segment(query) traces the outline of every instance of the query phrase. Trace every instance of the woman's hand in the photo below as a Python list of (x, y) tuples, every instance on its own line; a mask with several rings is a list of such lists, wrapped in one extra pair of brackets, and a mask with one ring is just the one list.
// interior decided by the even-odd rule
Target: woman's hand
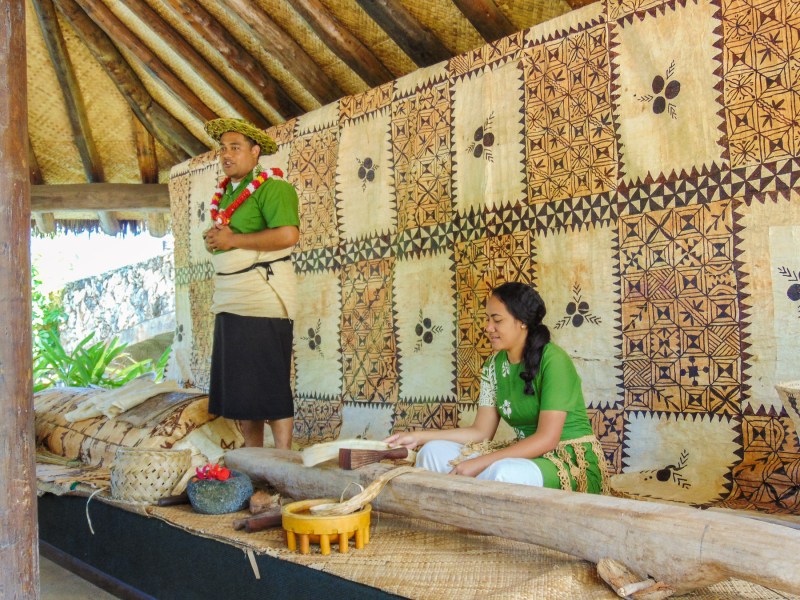
[(383, 440), (385, 442), (391, 447), (404, 447), (410, 450), (414, 450), (415, 448), (423, 443), (418, 432), (411, 431), (407, 432), (401, 432), (393, 434)]
[(491, 465), (493, 461), (490, 457), (490, 455), (483, 455), (458, 463), (449, 473), (471, 477), (475, 477), (478, 475)]

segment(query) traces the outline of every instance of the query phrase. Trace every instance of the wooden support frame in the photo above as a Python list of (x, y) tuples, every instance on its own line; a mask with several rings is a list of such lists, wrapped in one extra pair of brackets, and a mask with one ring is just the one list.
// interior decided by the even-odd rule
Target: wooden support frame
[(133, 111), (148, 130), (167, 150), (176, 162), (207, 151), (208, 147), (192, 135), (186, 127), (154, 101), (130, 66), (114, 45), (108, 35), (99, 28), (73, 0), (56, 0), (56, 7), (69, 23), (112, 80)]
[(372, 88), (394, 79), (395, 75), (377, 58), (373, 52), (348, 30), (344, 28), (319, 0), (289, 0), (290, 5), (299, 13), (331, 51), (335, 54)]
[(429, 66), (454, 56), (431, 31), (421, 25), (411, 13), (397, 0), (356, 0), (359, 5), (419, 67)]
[(453, 2), (481, 35), (486, 42), (491, 42), (516, 32), (517, 29), (499, 8), (493, 0), (453, 0)]
[(126, 0), (127, 6), (136, 13), (139, 18), (180, 56), (197, 72), (206, 84), (217, 92), (240, 116), (261, 128), (271, 125), (261, 113), (209, 64), (207, 60), (164, 19), (143, 0)]
[(39, 568), (36, 499), (34, 415), (32, 392), (30, 227), (31, 217), (29, 199), (30, 175), (28, 162), (27, 87), (19, 84), (26, 81), (26, 32), (24, 0), (4, 0), (0, 22), (0, 185), (5, 192), (0, 199), (0, 301), (4, 315), (0, 325), (0, 482), (0, 512), (2, 519), (0, 530), (0, 595), (5, 598), (39, 598), (38, 573)]
[(182, 102), (193, 115), (200, 121), (206, 121), (214, 119), (218, 116), (153, 52), (135, 35), (125, 25), (101, 0), (75, 0), (89, 17), (117, 44), (125, 48), (139, 60), (155, 78), (163, 83), (171, 92), (178, 101)]
[(56, 11), (52, 0), (32, 0), (44, 40), (54, 69), (62, 91), (74, 140), (82, 162), (87, 182), (102, 182), (104, 178), (102, 163), (93, 139), (83, 99), (58, 21)]
[(309, 93), (322, 104), (327, 104), (344, 96), (345, 92), (321, 69), (301, 46), (281, 28), (260, 8), (248, 0), (222, 0), (226, 5), (239, 16), (243, 29), (255, 37), (281, 64), (294, 78), (304, 86)]
[(31, 187), (30, 200), (32, 210), (39, 212), (95, 212), (99, 211), (140, 212), (168, 212), (170, 208), (168, 184), (64, 184), (62, 185), (44, 185)]
[(237, 72), (251, 87), (254, 94), (259, 95), (284, 119), (300, 115), (305, 112), (264, 69), (232, 35), (196, 0), (163, 0), (175, 11), (208, 43), (209, 47), (220, 53), (230, 68)]

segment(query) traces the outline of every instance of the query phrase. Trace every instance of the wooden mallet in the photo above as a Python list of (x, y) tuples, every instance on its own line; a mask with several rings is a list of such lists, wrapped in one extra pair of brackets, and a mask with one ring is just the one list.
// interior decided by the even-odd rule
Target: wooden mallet
[(338, 459), (340, 468), (346, 470), (353, 470), (371, 464), (379, 462), (384, 459), (403, 459), (408, 457), (408, 449), (404, 447), (400, 447), (384, 450), (355, 449), (347, 448), (340, 448)]

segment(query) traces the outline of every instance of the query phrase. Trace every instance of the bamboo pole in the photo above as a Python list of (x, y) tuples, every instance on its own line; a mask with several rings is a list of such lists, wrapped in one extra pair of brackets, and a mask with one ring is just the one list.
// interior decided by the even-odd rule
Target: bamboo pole
[(36, 510), (31, 338), (30, 213), (29, 199), (30, 177), (28, 161), (27, 101), (26, 75), (25, 0), (4, 0), (0, 13), (0, 186), (5, 192), (0, 198), (0, 348), (0, 487), (0, 565), (0, 597), (9, 600), (39, 598), (38, 571), (38, 536)]
[[(800, 533), (795, 529), (731, 515), (680, 506), (480, 480), (467, 477), (436, 474), (421, 469), (394, 478), (371, 503), (374, 510), (418, 518), (555, 549), (598, 564), (604, 557), (618, 561), (643, 580), (649, 577), (681, 594), (733, 577), (795, 594), (800, 593), (800, 575), (796, 558), (800, 553)], [(338, 497), (352, 481), (366, 487), (393, 466), (371, 465), (349, 472), (332, 465), (304, 467), (300, 452), (259, 448), (244, 448), (225, 453), (226, 466), (245, 473), (256, 481), (266, 481), (278, 491), (297, 500)]]

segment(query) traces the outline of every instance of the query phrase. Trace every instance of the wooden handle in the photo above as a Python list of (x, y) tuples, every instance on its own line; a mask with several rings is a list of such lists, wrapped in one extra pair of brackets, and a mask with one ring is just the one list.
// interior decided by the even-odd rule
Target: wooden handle
[(165, 506), (169, 506), (189, 503), (189, 499), (188, 495), (185, 491), (184, 493), (177, 495), (163, 497), (157, 500), (157, 505), (161, 507)]
[(254, 532), (273, 527), (282, 525), (282, 518), (281, 507), (277, 506), (269, 510), (250, 517), (234, 520), (232, 525), (235, 530), (244, 530), (249, 533)]
[(383, 451), (383, 458), (390, 459), (402, 459), (408, 457), (408, 449), (404, 447), (399, 447)]

